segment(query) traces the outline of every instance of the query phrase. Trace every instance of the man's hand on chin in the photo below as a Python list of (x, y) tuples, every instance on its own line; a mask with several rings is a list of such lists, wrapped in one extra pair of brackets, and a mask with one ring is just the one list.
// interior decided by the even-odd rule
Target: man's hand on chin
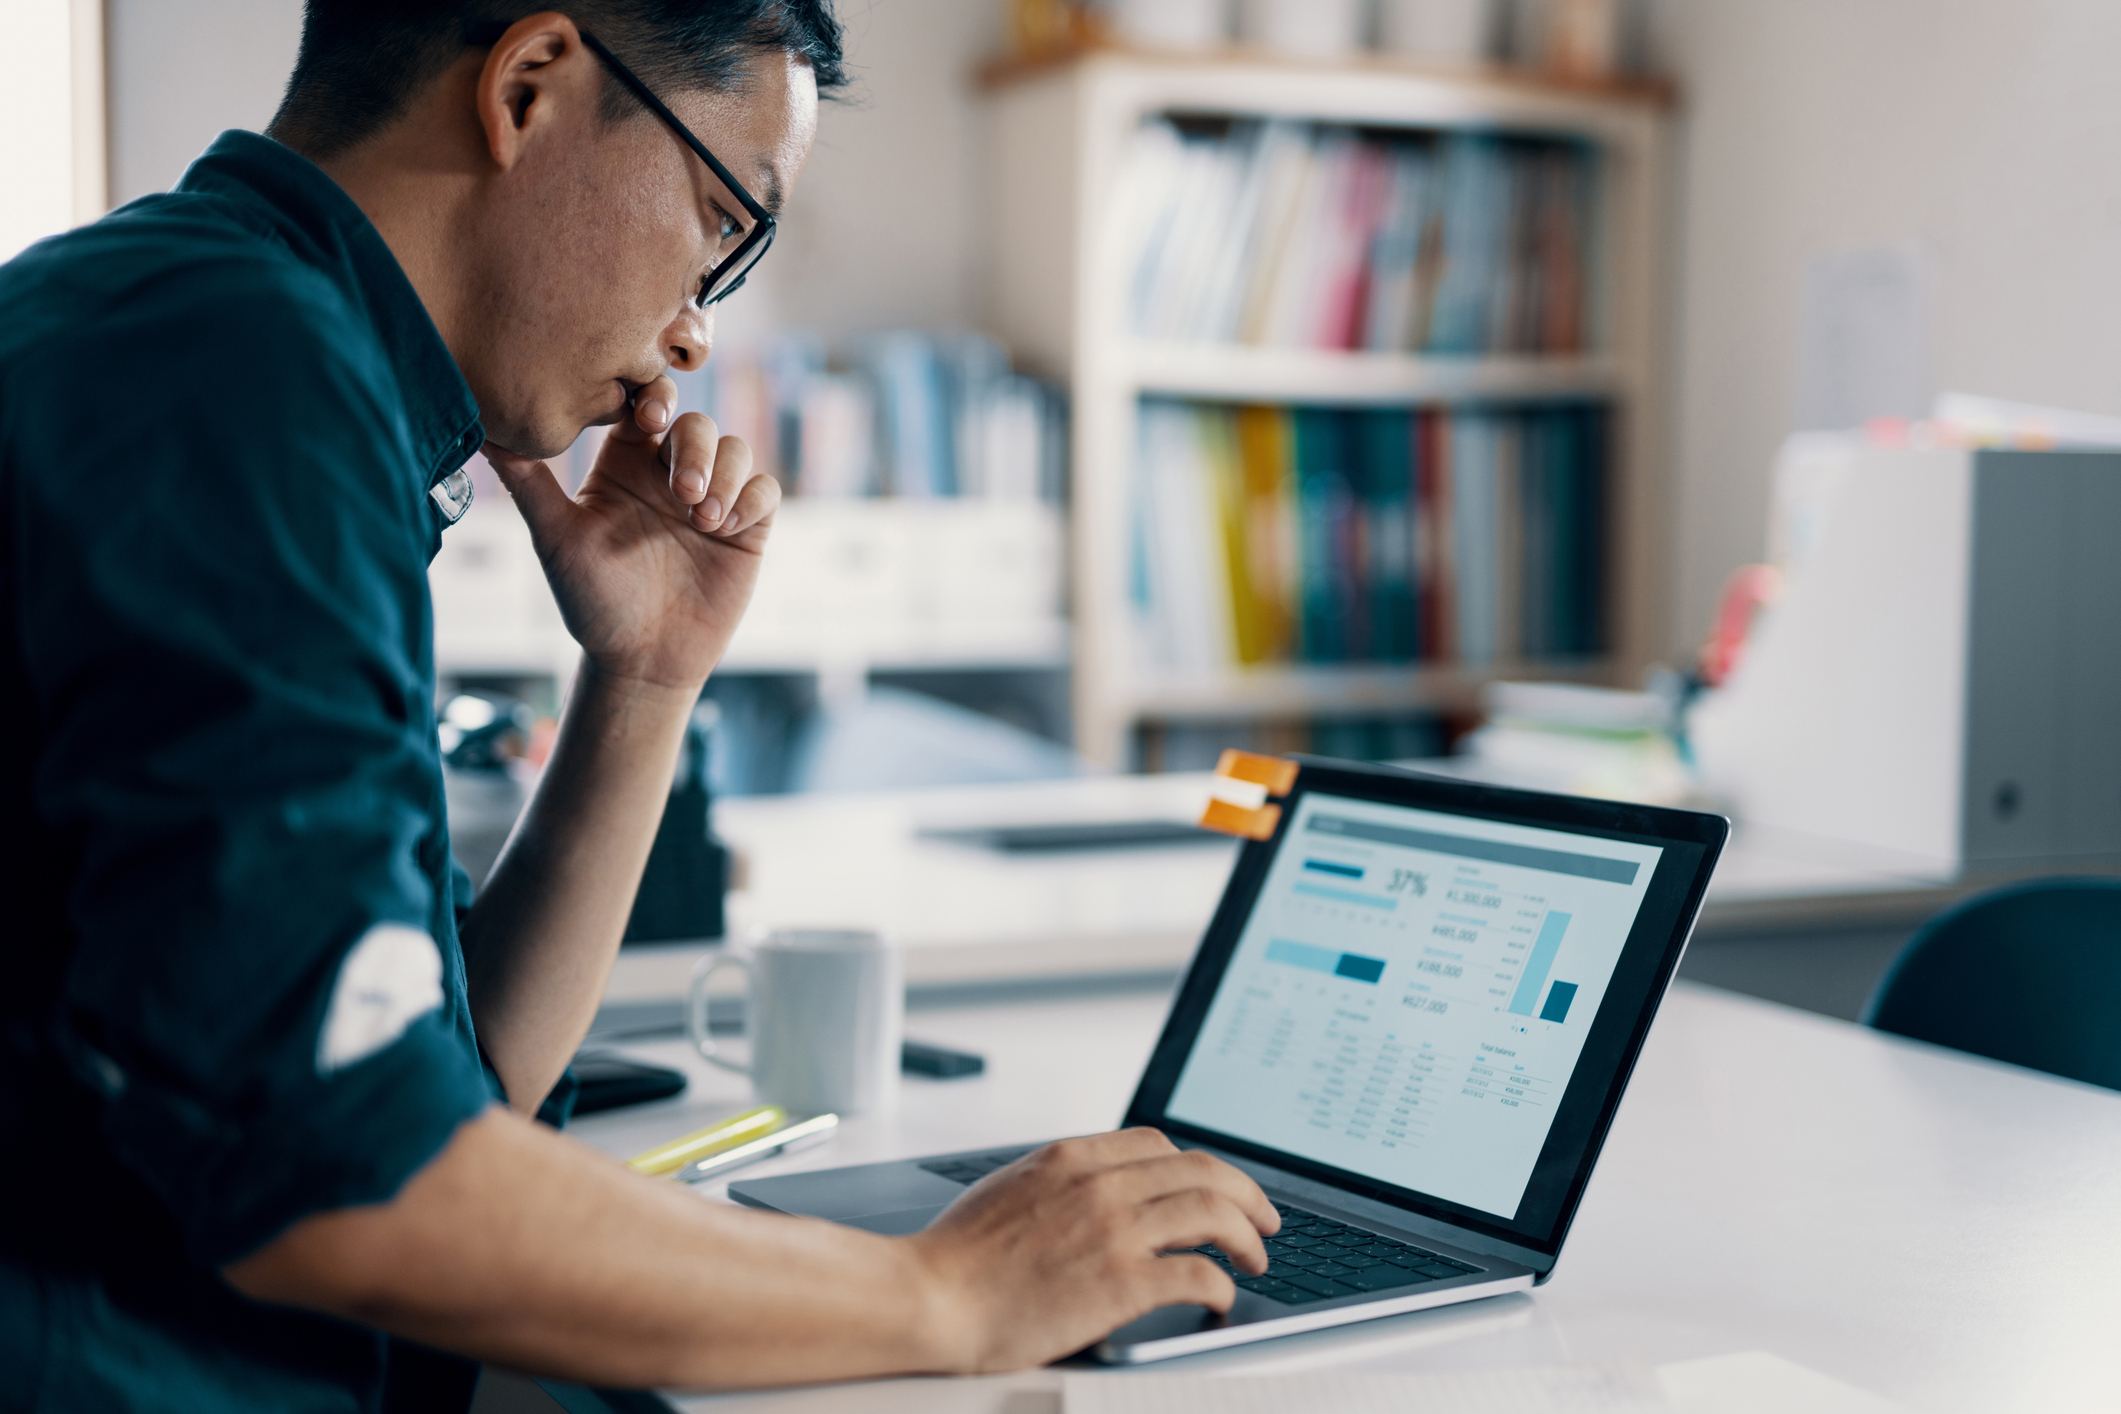
[(725, 650), (752, 592), (781, 489), (774, 479), (755, 470), (750, 448), (738, 438), (722, 436), (711, 419), (694, 412), (674, 418), (676, 386), (664, 375), (637, 392), (631, 410), (612, 429), (579, 493), (570, 499), (546, 464), (487, 443), (486, 455), (523, 515), (569, 631), (602, 675), (649, 686), (696, 691)]
[(677, 390), (666, 376), (642, 387), (627, 414), (611, 431), (578, 495), (569, 498), (547, 465), (489, 443), (486, 454), (523, 515), (569, 631), (586, 655), (540, 783), (463, 924), (469, 998), (479, 1035), (513, 1105), (528, 1114), (548, 1094), (587, 1030), (607, 981), (667, 796), (674, 757), (706, 677), (725, 651), (751, 595), (780, 491), (774, 479), (754, 472), (750, 449), (697, 413), (673, 418)]

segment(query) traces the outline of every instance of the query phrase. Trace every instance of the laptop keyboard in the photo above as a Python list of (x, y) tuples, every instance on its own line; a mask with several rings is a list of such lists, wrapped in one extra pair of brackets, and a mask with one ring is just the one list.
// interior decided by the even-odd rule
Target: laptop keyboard
[(1191, 1249), (1218, 1262), (1240, 1288), (1293, 1307), (1348, 1296), (1396, 1291), (1478, 1273), (1481, 1269), (1404, 1242), (1358, 1229), (1285, 1203), (1275, 1203), (1283, 1224), (1278, 1234), (1263, 1240), (1269, 1262), (1268, 1272), (1255, 1277), (1238, 1268), (1214, 1245)]
[[(1263, 1240), (1270, 1265), (1267, 1272), (1255, 1277), (1238, 1268), (1213, 1244), (1191, 1250), (1218, 1262), (1240, 1288), (1293, 1307), (1342, 1297), (1396, 1291), (1477, 1273), (1481, 1269), (1404, 1242), (1358, 1229), (1286, 1203), (1275, 1203), (1283, 1225), (1277, 1235)], [(968, 1186), (1031, 1151), (1025, 1148), (921, 1162), (919, 1168)]]

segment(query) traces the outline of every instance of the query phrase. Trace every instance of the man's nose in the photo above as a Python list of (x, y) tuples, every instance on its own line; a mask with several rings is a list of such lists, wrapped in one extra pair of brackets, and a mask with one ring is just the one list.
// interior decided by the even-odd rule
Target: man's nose
[(711, 309), (701, 309), (688, 302), (678, 316), (664, 331), (663, 350), (671, 371), (692, 372), (704, 367), (710, 352), (713, 332), (713, 318)]

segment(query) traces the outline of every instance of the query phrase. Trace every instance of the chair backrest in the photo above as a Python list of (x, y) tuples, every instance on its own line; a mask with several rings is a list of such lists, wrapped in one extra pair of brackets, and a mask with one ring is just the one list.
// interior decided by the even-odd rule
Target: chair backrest
[(2121, 1090), (2121, 879), (2058, 878), (2009, 885), (1971, 897), (1930, 921), (1907, 943), (1879, 981), (1861, 1017), (1876, 1028), (2095, 1084)]

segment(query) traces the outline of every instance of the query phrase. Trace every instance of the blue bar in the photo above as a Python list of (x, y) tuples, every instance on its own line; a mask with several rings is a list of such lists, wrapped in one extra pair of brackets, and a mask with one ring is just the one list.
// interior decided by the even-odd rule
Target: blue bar
[(1336, 862), (1312, 859), (1306, 861), (1303, 867), (1307, 870), (1336, 875), (1352, 879), (1361, 879), (1366, 871), (1361, 867)]
[(1343, 978), (1375, 984), (1381, 976), (1385, 966), (1385, 961), (1353, 954), (1339, 953), (1332, 950), (1289, 940), (1271, 939), (1264, 954), (1268, 960)]
[(1292, 888), (1292, 893), (1388, 910), (1396, 910), (1397, 900), (1381, 898), (1343, 889), (1332, 888), (1306, 883), (1297, 883)]
[(1540, 1014), (1540, 1020), (1559, 1023), (1564, 1021), (1577, 990), (1576, 984), (1556, 981), (1549, 992), (1546, 1003)]
[(1571, 920), (1571, 914), (1550, 910), (1542, 925), (1508, 1008), (1510, 1013), (1530, 1016), (1542, 990), (1566, 929)]
[(1335, 972), (1340, 955), (1327, 949), (1288, 940), (1274, 939), (1269, 942), (1265, 955), (1268, 960), (1329, 974)]
[(1351, 954), (1341, 954), (1334, 975), (1373, 984), (1378, 981), (1386, 964), (1382, 960)]

